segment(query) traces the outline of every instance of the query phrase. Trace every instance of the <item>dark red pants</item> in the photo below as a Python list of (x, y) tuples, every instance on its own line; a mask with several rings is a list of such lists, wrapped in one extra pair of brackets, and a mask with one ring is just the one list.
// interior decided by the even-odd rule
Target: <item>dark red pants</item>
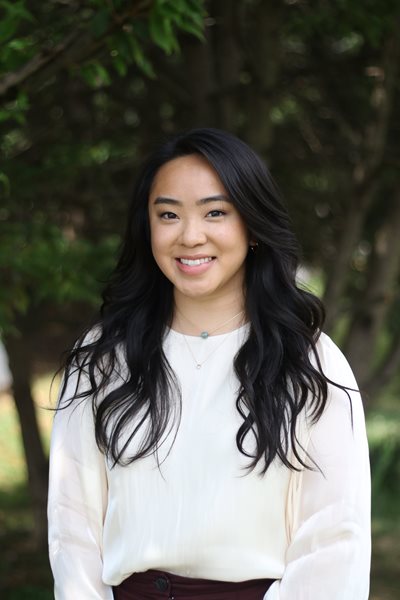
[(113, 588), (115, 600), (261, 600), (266, 592), (275, 580), (267, 579), (252, 580), (241, 582), (226, 582), (183, 577), (156, 570), (150, 570), (143, 573), (135, 573), (122, 582), (119, 586)]

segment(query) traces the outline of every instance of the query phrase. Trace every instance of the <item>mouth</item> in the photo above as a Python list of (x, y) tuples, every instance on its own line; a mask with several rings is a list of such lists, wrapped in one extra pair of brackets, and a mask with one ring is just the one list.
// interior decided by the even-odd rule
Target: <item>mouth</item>
[(201, 256), (191, 256), (193, 257), (183, 256), (175, 258), (177, 267), (182, 274), (189, 276), (200, 276), (207, 272), (212, 268), (216, 261), (216, 257), (212, 256)]
[(210, 257), (192, 258), (194, 259), (180, 257), (176, 259), (180, 264), (185, 265), (192, 267), (194, 266), (198, 266), (209, 263), (215, 259), (215, 257), (212, 257), (208, 256)]

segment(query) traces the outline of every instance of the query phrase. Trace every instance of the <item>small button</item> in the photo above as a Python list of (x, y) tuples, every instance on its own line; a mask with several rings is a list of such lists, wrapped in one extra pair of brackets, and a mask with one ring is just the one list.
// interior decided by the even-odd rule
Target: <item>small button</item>
[(165, 592), (168, 588), (168, 581), (166, 577), (160, 576), (161, 577), (157, 577), (154, 582), (155, 586), (158, 591)]

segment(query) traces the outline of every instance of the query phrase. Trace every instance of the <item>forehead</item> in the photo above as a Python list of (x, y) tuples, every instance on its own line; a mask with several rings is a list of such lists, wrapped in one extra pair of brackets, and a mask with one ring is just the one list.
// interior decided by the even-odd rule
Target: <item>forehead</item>
[(158, 171), (154, 179), (150, 192), (150, 199), (160, 195), (165, 196), (180, 196), (200, 198), (206, 195), (219, 194), (226, 194), (225, 189), (216, 172), (206, 160), (200, 156), (196, 155), (190, 155), (174, 159), (164, 164)]

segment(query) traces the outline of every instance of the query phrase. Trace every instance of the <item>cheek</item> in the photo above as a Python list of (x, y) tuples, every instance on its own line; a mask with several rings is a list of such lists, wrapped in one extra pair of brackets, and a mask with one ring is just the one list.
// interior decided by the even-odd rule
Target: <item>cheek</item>
[(171, 241), (169, 233), (166, 228), (151, 224), (150, 230), (151, 238), (151, 246), (153, 255), (155, 259), (158, 263), (164, 260), (170, 255)]
[(153, 256), (155, 258), (156, 262), (158, 262), (160, 251), (162, 248), (162, 243), (160, 239), (160, 233), (158, 229), (150, 219), (150, 239)]
[(246, 255), (248, 251), (249, 241), (249, 236), (246, 228), (239, 222), (235, 227), (227, 228), (221, 232), (220, 238), (220, 243), (224, 245), (227, 248), (231, 248), (236, 255), (244, 253)]

